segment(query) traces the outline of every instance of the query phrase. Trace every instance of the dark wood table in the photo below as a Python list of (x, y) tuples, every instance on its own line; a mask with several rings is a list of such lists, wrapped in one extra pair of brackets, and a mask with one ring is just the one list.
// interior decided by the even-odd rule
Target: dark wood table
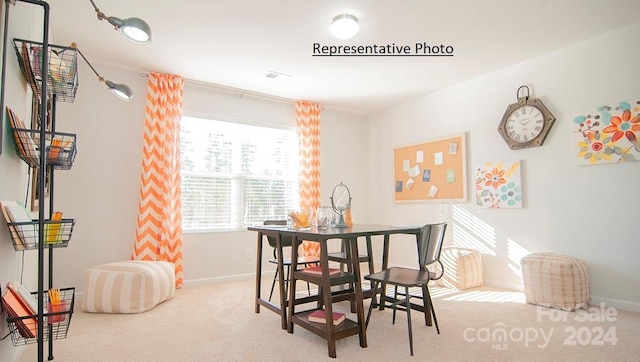
[[(294, 323), (314, 333), (327, 339), (329, 357), (336, 357), (336, 340), (358, 334), (361, 348), (367, 347), (360, 266), (359, 267), (357, 237), (384, 236), (382, 269), (388, 268), (389, 240), (391, 234), (410, 234), (419, 238), (422, 226), (404, 226), (356, 224), (351, 227), (319, 229), (314, 227), (306, 229), (292, 229), (280, 226), (252, 226), (247, 229), (258, 232), (256, 275), (256, 297), (255, 312), (259, 313), (261, 305), (281, 315), (282, 329), (286, 328), (289, 333), (293, 333)], [(284, 268), (282, 264), (278, 265), (280, 299), (278, 306), (261, 298), (260, 290), (261, 286), (262, 252), (263, 236), (274, 236), (276, 240), (276, 249), (278, 260), (283, 260), (281, 241), (283, 235), (292, 236), (291, 260), (292, 264), (289, 279), (289, 296), (284, 296)], [(320, 265), (323, 271), (322, 275), (313, 275), (297, 269), (297, 246), (304, 240), (320, 243)], [(341, 239), (345, 244), (345, 251), (355, 257), (351, 258), (349, 272), (342, 271), (338, 274), (330, 276), (328, 272), (327, 244), (329, 239)], [(345, 299), (354, 300), (356, 307), (357, 321), (348, 320), (334, 327), (332, 321), (332, 302)], [(318, 307), (324, 306), (327, 318), (325, 324), (309, 322), (307, 317), (314, 309), (296, 313), (296, 305), (307, 303), (312, 301), (318, 302)], [(296, 298), (296, 280), (303, 280), (318, 285), (321, 296)], [(353, 288), (335, 293), (331, 293), (331, 286), (353, 284)]]

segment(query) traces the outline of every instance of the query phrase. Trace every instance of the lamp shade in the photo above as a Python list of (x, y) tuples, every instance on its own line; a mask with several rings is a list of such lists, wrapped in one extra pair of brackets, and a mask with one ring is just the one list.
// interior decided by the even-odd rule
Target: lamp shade
[(151, 30), (149, 26), (146, 22), (139, 18), (132, 17), (132, 18), (125, 19), (119, 29), (122, 35), (133, 42), (141, 44), (147, 44), (151, 42)]
[(128, 101), (132, 99), (133, 95), (133, 93), (129, 86), (128, 86), (124, 84), (117, 84), (112, 82), (106, 79), (105, 83), (107, 86), (112, 92), (114, 94), (120, 98)]
[(332, 34), (337, 38), (345, 40), (351, 38), (356, 35), (359, 29), (358, 19), (354, 16), (349, 14), (343, 14), (337, 16), (333, 18), (332, 24), (330, 29)]

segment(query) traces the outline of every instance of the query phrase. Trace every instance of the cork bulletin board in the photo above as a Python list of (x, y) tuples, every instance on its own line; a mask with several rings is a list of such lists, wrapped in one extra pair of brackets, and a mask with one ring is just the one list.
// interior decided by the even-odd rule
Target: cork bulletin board
[(467, 201), (466, 188), (466, 156), (465, 133), (460, 133), (444, 137), (430, 140), (419, 143), (394, 148), (394, 177), (395, 187), (394, 198), (396, 202), (463, 202)]

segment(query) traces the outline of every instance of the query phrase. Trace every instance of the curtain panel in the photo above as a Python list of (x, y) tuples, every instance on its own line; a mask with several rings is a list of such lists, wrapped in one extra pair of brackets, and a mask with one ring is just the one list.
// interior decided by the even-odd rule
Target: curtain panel
[[(311, 210), (314, 212), (320, 205), (320, 120), (321, 106), (310, 102), (300, 101), (295, 103), (296, 126), (299, 143), (300, 160), (299, 173), (300, 210)], [(316, 256), (320, 256), (319, 244), (315, 242), (303, 241), (299, 250), (301, 256), (307, 255)]]
[(183, 281), (180, 169), (180, 121), (182, 114), (184, 79), (175, 75), (151, 73), (148, 80), (144, 124), (143, 154), (136, 234), (133, 253), (131, 259), (136, 260), (169, 261), (175, 264), (176, 286), (181, 288)]

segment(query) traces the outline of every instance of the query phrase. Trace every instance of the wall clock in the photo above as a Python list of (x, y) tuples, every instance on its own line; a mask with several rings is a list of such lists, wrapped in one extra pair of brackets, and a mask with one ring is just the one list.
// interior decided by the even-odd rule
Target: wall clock
[[(509, 105), (508, 105), (497, 130), (511, 149), (517, 149), (541, 146), (546, 138), (555, 120), (555, 118), (540, 99), (529, 97), (529, 88), (523, 85), (518, 88), (517, 93), (517, 102)], [(520, 95), (522, 89), (526, 89), (526, 95), (520, 98)]]

